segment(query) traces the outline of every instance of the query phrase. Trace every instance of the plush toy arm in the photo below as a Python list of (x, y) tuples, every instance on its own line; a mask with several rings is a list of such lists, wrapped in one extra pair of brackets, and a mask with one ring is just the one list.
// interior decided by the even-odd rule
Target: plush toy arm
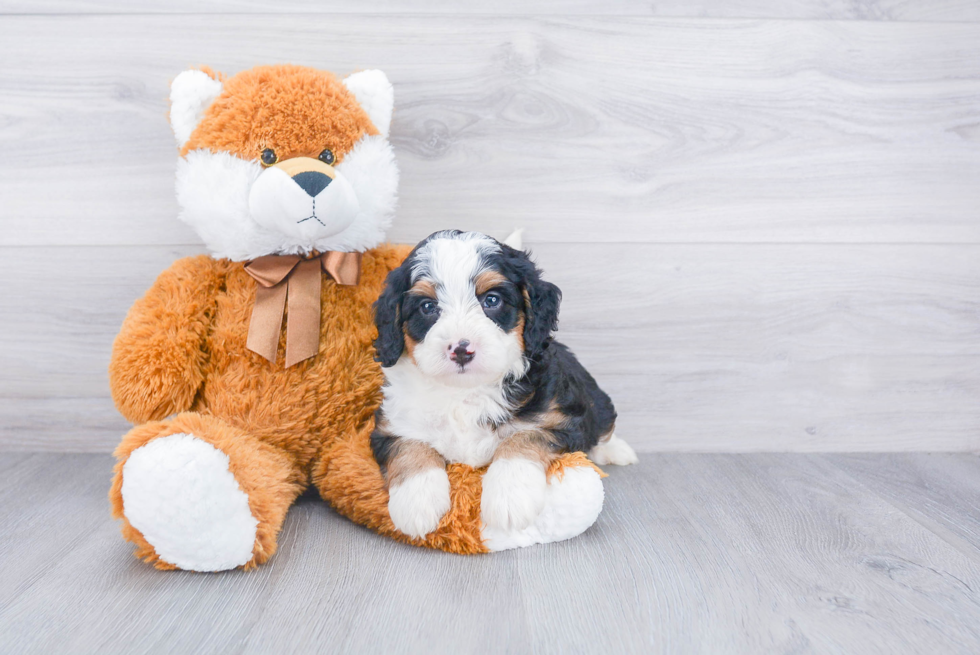
[(147, 293), (132, 306), (114, 343), (109, 370), (110, 389), (117, 408), (130, 422), (139, 423), (161, 419), (171, 414), (189, 409), (203, 380), (203, 369), (208, 357), (204, 345), (214, 307), (215, 293), (222, 281), (214, 260), (206, 256), (181, 259), (161, 274)]

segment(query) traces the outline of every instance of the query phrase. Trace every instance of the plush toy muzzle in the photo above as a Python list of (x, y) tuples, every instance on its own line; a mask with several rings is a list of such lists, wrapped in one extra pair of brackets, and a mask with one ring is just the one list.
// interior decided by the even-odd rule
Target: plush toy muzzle
[(294, 157), (269, 166), (256, 179), (249, 193), (249, 210), (254, 220), (267, 229), (312, 242), (341, 233), (351, 225), (360, 211), (359, 200), (349, 180), (334, 167), (309, 157)]

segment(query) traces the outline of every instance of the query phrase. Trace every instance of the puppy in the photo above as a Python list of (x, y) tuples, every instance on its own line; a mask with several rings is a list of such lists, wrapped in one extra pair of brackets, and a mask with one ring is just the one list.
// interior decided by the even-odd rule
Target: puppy
[(531, 525), (544, 506), (547, 487), (545, 472), (551, 461), (563, 452), (584, 451), (598, 464), (632, 464), (637, 458), (630, 446), (613, 434), (616, 414), (611, 400), (565, 346), (553, 340), (561, 297), (558, 287), (541, 279), (540, 272), (527, 255), (478, 232), (443, 231), (433, 234), (417, 246), (402, 265), (390, 273), (375, 309), (377, 358), (385, 369), (382, 407), (378, 410), (371, 445), (389, 488), (389, 513), (395, 526), (407, 535), (421, 537), (435, 530), (450, 506), (450, 486), (446, 470), (447, 461), (479, 467), (491, 464), (483, 478), (481, 505), (483, 522), (497, 528), (519, 530)]

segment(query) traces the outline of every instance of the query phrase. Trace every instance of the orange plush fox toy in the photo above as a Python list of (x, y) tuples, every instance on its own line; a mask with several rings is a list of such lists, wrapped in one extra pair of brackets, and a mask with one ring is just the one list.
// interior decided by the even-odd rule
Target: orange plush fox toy
[(371, 310), (388, 273), (399, 265), (411, 249), (381, 244), (395, 208), (398, 174), (388, 136), (393, 104), (392, 86), (381, 71), (362, 71), (340, 81), (328, 72), (286, 65), (254, 68), (226, 79), (206, 69), (182, 72), (172, 83), (170, 120), (180, 148), (176, 187), (182, 220), (194, 227), (212, 254), (178, 260), (131, 309), (114, 344), (109, 381), (117, 407), (135, 426), (120, 443), (110, 497), (114, 516), (123, 520), (123, 536), (136, 545), (136, 555), (160, 568), (207, 571), (254, 567), (272, 557), (287, 509), (310, 483), (344, 516), (397, 540), (458, 553), (473, 553), (569, 538), (589, 527), (602, 507), (602, 488), (598, 473), (581, 454), (563, 456), (552, 465), (548, 505), (537, 524), (489, 544), (482, 537), (479, 505), (482, 472), (463, 465), (449, 465), (453, 505), (436, 530), (419, 540), (396, 531), (387, 512), (388, 493), (369, 444), (383, 376), (372, 345), (377, 335)]

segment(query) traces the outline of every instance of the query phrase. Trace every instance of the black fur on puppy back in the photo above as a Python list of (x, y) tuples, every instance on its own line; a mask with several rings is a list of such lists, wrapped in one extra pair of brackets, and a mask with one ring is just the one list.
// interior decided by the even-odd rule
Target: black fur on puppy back
[(558, 329), (558, 317), (561, 300), (561, 290), (555, 285), (541, 279), (541, 272), (531, 259), (527, 252), (516, 249), (501, 243), (500, 266), (503, 274), (520, 287), (525, 294), (525, 323), (523, 336), (526, 356), (533, 361), (538, 359), (551, 342), (553, 333)]
[(374, 344), (377, 353), (375, 359), (385, 367), (391, 367), (398, 361), (405, 347), (404, 335), (402, 330), (401, 309), (402, 296), (411, 286), (411, 255), (401, 265), (388, 274), (383, 292), (374, 304), (374, 314), (378, 337)]

